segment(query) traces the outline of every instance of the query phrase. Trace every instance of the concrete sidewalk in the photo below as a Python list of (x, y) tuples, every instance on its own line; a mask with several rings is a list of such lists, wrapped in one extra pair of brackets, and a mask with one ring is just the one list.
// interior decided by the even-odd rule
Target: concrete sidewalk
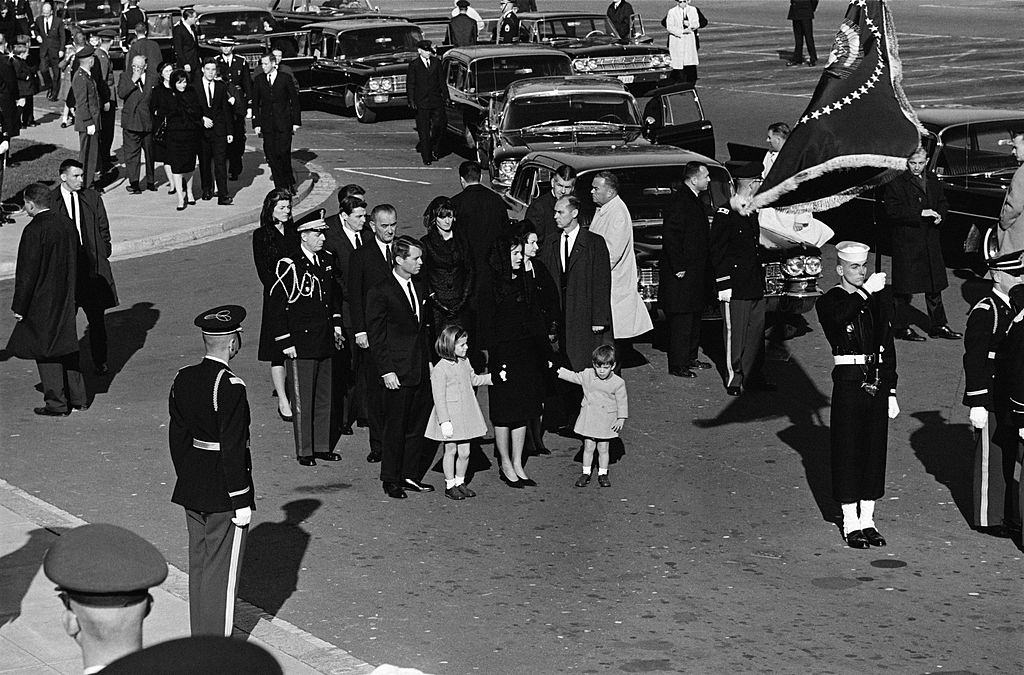
[[(176, 211), (176, 196), (167, 194), (166, 178), (162, 168), (157, 168), (158, 190), (137, 195), (128, 194), (124, 164), (119, 165), (119, 177), (105, 188), (103, 199), (109, 217), (113, 251), (111, 260), (135, 257), (195, 244), (257, 227), (263, 199), (273, 187), (268, 166), (263, 160), (262, 151), (251, 146), (259, 140), (250, 134), (243, 162), (244, 169), (238, 181), (228, 183), (234, 204), (220, 207), (215, 200), (201, 201), (182, 212)], [(293, 203), (296, 215), (320, 205), (334, 193), (334, 181), (330, 173), (311, 163), (305, 165), (293, 163), (299, 192)], [(63, 130), (53, 112), (38, 117), (49, 121), (21, 131), (21, 138), (39, 143), (53, 144), (78, 151), (78, 134), (70, 127)], [(0, 279), (13, 278), (21, 233), (29, 219), (22, 213), (15, 216), (15, 223), (0, 227)], [(120, 157), (121, 135), (118, 125), (113, 143), (114, 153)], [(18, 167), (8, 167), (8, 181), (17, 175)], [(201, 192), (197, 170), (194, 190), (197, 197)]]
[[(75, 642), (62, 629), (60, 619), (62, 607), (51, 582), (44, 575), (41, 564), (46, 550), (61, 533), (85, 522), (0, 480), (0, 589), (0, 673), (24, 675), (47, 673), (82, 673), (81, 653)], [(374, 670), (373, 666), (281, 620), (266, 615), (240, 600), (236, 609), (235, 637), (258, 644), (273, 654), (287, 675), (310, 675), (315, 673), (366, 674)], [(154, 598), (153, 609), (143, 625), (146, 646), (189, 635), (188, 576), (171, 565), (169, 576), (163, 585), (151, 591)]]

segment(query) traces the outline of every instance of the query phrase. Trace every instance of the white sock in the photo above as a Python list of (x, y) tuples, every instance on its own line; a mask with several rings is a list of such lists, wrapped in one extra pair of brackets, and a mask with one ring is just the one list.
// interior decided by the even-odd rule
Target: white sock
[(586, 475), (590, 475), (591, 473), (592, 468), (590, 467), (584, 467), (583, 470), (583, 474)]
[(456, 475), (454, 479), (454, 485), (456, 486), (463, 485), (465, 477), (463, 476)]
[(861, 529), (874, 528), (875, 524), (873, 518), (875, 504), (875, 500), (862, 500), (859, 502), (860, 508), (860, 519)]
[(459, 484), (457, 478), (455, 479), (447, 479), (446, 477), (445, 481), (446, 489), (450, 489), (454, 487)]
[(857, 514), (857, 503), (841, 504), (843, 516), (843, 531), (844, 537), (851, 532), (862, 529), (860, 521)]
[(598, 474), (599, 476), (608, 474), (608, 469), (606, 468), (603, 469), (601, 468), (598, 469)]

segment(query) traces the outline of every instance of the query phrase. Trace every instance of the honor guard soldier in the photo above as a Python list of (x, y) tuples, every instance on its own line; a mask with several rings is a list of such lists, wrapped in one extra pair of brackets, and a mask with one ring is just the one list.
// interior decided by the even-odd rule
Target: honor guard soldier
[(494, 30), (493, 42), (500, 44), (514, 44), (520, 42), (520, 20), (517, 14), (517, 0), (501, 0), (501, 18)]
[(111, 524), (87, 524), (69, 531), (59, 537), (46, 553), (43, 562), (44, 573), (56, 585), (65, 608), (62, 623), (66, 631), (81, 647), (85, 674), (102, 671), (112, 661), (143, 649), (143, 621), (150, 611), (153, 599), (148, 590), (164, 582), (168, 574), (167, 563), (163, 556), (152, 544), (133, 532)]
[(834, 360), (831, 423), (831, 465), (833, 496), (842, 506), (843, 535), (849, 547), (863, 549), (872, 546), (886, 546), (886, 541), (875, 527), (873, 518), (875, 502), (883, 496), (887, 443), (888, 420), (898, 416), (896, 358), (892, 329), (892, 295), (885, 290), (885, 273), (868, 274), (867, 262), (869, 247), (859, 242), (845, 241), (837, 244), (839, 284), (817, 299), (816, 310), (825, 336), (830, 344)]
[(986, 295), (970, 310), (965, 331), (963, 364), (965, 376), (964, 405), (968, 406), (970, 423), (978, 433), (973, 466), (973, 526), (981, 531), (1005, 537), (1021, 524), (1014, 516), (1012, 484), (1019, 445), (1017, 430), (1007, 418), (1011, 388), (1015, 382), (1016, 375), (1009, 366), (1018, 356), (1010, 352), (1003, 343), (1013, 321), (1016, 307), (1011, 304), (1011, 288), (1021, 283), (1024, 270), (1020, 251), (999, 255), (996, 249), (994, 230), (986, 234), (984, 250), (993, 285)]
[(267, 651), (258, 645), (240, 640), (217, 636), (196, 636), (171, 640), (153, 645), (133, 654), (119, 659), (102, 671), (104, 675), (136, 675), (143, 672), (149, 675), (193, 675), (197, 673), (245, 673), (249, 675), (281, 675), (283, 671), (274, 657)]
[(231, 129), (232, 142), (228, 144), (227, 152), (229, 180), (233, 181), (237, 180), (242, 170), (242, 158), (245, 147), (246, 118), (251, 116), (251, 96), (252, 78), (249, 67), (244, 58), (233, 53), (233, 49), (238, 43), (234, 37), (224, 37), (209, 41), (209, 44), (219, 46), (221, 54), (214, 58), (218, 66), (219, 76), (228, 85), (229, 101), (233, 110), (232, 131)]
[(249, 437), (250, 414), (244, 382), (229, 370), (228, 362), (241, 348), (241, 323), (247, 312), (240, 306), (224, 305), (200, 314), (193, 322), (202, 330), (207, 355), (200, 363), (181, 369), (175, 378), (169, 397), (169, 442), (172, 459), (178, 477), (171, 501), (184, 507), (189, 538), (189, 591), (192, 634), (231, 635), (235, 600), (246, 535), (254, 504)]
[[(127, 6), (122, 13), (119, 20), (119, 27), (121, 39), (125, 45), (130, 44), (135, 38), (134, 30), (138, 24), (148, 22), (147, 14), (138, 6), (138, 0), (128, 0)], [(156, 68), (151, 63), (150, 66)]]

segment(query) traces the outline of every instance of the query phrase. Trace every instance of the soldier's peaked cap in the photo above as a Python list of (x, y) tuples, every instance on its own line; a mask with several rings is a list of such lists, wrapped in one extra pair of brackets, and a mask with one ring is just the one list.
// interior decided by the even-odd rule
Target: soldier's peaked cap
[(243, 307), (235, 305), (222, 305), (206, 311), (200, 314), (195, 318), (194, 323), (205, 335), (228, 335), (238, 331), (246, 315), (246, 311)]

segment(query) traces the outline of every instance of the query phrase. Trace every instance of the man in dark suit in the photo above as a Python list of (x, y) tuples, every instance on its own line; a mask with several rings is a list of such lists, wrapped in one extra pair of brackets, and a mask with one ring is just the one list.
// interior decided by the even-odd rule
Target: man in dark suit
[(559, 231), (554, 219), (554, 205), (557, 200), (564, 196), (572, 194), (576, 180), (576, 169), (567, 165), (561, 165), (551, 177), (551, 189), (534, 200), (526, 210), (524, 219), (532, 223), (538, 236), (538, 242), (542, 247), (546, 239), (557, 236)]
[(19, 135), (21, 111), (20, 107), (25, 104), (19, 93), (18, 80), (12, 57), (7, 52), (7, 46), (4, 35), (0, 34), (0, 115), (3, 119), (5, 129), (10, 137), (15, 137)]
[(94, 46), (96, 60), (99, 70), (99, 81), (97, 87), (102, 109), (101, 116), (102, 120), (98, 153), (99, 161), (99, 170), (104, 173), (113, 168), (116, 158), (111, 159), (111, 150), (114, 136), (117, 104), (117, 99), (113, 65), (109, 56), (109, 50), (116, 33), (115, 29), (107, 29), (95, 33), (97, 42)]
[(202, 68), (202, 77), (198, 83), (200, 108), (203, 124), (202, 136), (200, 140), (199, 161), (203, 201), (212, 199), (215, 182), (219, 205), (230, 205), (232, 200), (228, 193), (227, 180), (227, 146), (232, 141), (233, 109), (233, 97), (229, 94), (226, 82), (217, 80), (218, 66), (214, 59), (208, 58)]
[(470, 5), (469, 0), (458, 0), (456, 4), (458, 8), (458, 13), (450, 19), (445, 41), (446, 44), (458, 47), (475, 45), (478, 40), (478, 29), (477, 22), (468, 15), (467, 11)]
[(626, 40), (630, 39), (631, 18), (634, 12), (632, 7), (628, 0), (612, 0), (607, 9), (606, 15), (618, 34), (619, 38)]
[(88, 405), (85, 386), (79, 364), (79, 351), (75, 320), (76, 312), (75, 304), (78, 250), (77, 234), (73, 225), (67, 218), (48, 209), (50, 191), (44, 184), (33, 183), (24, 190), (24, 209), (32, 219), (26, 226), (19, 242), (13, 298), (11, 308), (16, 322), (6, 349), (13, 357), (36, 360), (46, 405), (34, 409), (34, 414), (48, 416), (66, 416), (74, 409), (87, 409)]
[(127, 190), (133, 194), (142, 194), (140, 183), (140, 155), (144, 153), (146, 173), (146, 190), (156, 191), (155, 183), (156, 179), (152, 147), (153, 118), (150, 105), (156, 78), (149, 74), (146, 57), (140, 54), (135, 56), (130, 63), (130, 70), (123, 71), (120, 75), (116, 94), (123, 100), (121, 121), (123, 142), (122, 149), (129, 183)]
[(125, 44), (129, 44), (136, 35), (133, 31), (138, 24), (148, 22), (145, 12), (138, 7), (138, 0), (127, 0), (127, 6), (122, 13), (119, 20), (119, 29), (122, 40)]
[(102, 107), (97, 86), (92, 73), (95, 58), (92, 46), (86, 45), (75, 57), (77, 61), (72, 79), (72, 90), (75, 100), (75, 115), (74, 128), (79, 134), (80, 147), (79, 160), (84, 169), (85, 187), (91, 187), (99, 167), (99, 142), (102, 125)]
[(228, 176), (231, 181), (237, 180), (243, 168), (242, 162), (245, 146), (246, 116), (251, 112), (250, 103), (251, 99), (252, 77), (248, 66), (244, 58), (233, 55), (233, 49), (239, 43), (233, 38), (220, 38), (218, 43), (221, 53), (215, 59), (219, 69), (219, 76), (228, 86), (229, 96), (234, 98), (232, 117), (232, 126), (230, 132), (232, 139), (227, 146)]
[(252, 91), (253, 127), (257, 135), (262, 135), (264, 151), (276, 188), (287, 189), (295, 194), (294, 178), (291, 167), (291, 146), (293, 134), (297, 132), (301, 124), (301, 111), (298, 92), (293, 78), (278, 73), (276, 58), (271, 54), (264, 54), (261, 59), (262, 73), (255, 78)]
[(52, 2), (43, 2), (41, 14), (35, 21), (36, 40), (39, 44), (40, 71), (46, 74), (49, 90), (47, 98), (52, 101), (56, 101), (59, 94), (61, 77), (59, 64), (64, 55), (64, 48), (67, 42), (66, 31), (62, 20), (53, 13)]
[(148, 37), (149, 27), (148, 23), (143, 22), (136, 25), (134, 29), (136, 37), (132, 42), (126, 55), (126, 63), (130, 64), (136, 55), (146, 56), (147, 76), (151, 78), (156, 82), (158, 75), (157, 69), (164, 59), (159, 45)]
[(817, 58), (813, 32), (813, 22), (814, 14), (818, 4), (818, 0), (790, 0), (790, 6), (787, 18), (792, 22), (795, 44), (792, 58), (787, 62), (787, 66), (794, 66), (803, 63), (803, 45), (806, 40), (808, 58), (807, 65), (811, 67), (816, 66)]
[(362, 371), (356, 376), (362, 376), (366, 389), (366, 408), (369, 431), (369, 451), (366, 462), (375, 463), (381, 461), (383, 442), (383, 383), (376, 371), (369, 345), (366, 305), (367, 292), (391, 273), (393, 262), (392, 248), (397, 220), (397, 211), (391, 204), (379, 204), (371, 211), (368, 220), (374, 236), (363, 239), (362, 246), (352, 252), (349, 263), (349, 274), (347, 285), (352, 321), (351, 327), (357, 348), (362, 352), (358, 363)]
[(705, 276), (709, 259), (709, 224), (706, 210), (699, 196), (709, 187), (710, 175), (706, 165), (698, 162), (689, 162), (684, 169), (683, 186), (670, 199), (664, 214), (662, 251), (660, 258), (659, 304), (667, 316), (669, 325), (668, 370), (672, 376), (695, 378), (694, 368), (710, 368), (710, 364), (698, 359), (701, 315), (706, 304)]
[(445, 104), (448, 94), (441, 67), (440, 60), (434, 57), (431, 40), (422, 40), (417, 45), (418, 57), (409, 63), (407, 71), (407, 93), (409, 105), (416, 113), (416, 126), (419, 138), (417, 148), (420, 153), (424, 165), (429, 165), (439, 158), (440, 145), (444, 135), (446, 123), (445, 114)]
[(56, 213), (69, 218), (74, 224), (78, 236), (77, 289), (77, 305), (84, 310), (88, 323), (89, 339), (93, 363), (96, 374), (103, 375), (110, 371), (107, 365), (108, 353), (104, 311), (118, 304), (116, 289), (109, 260), (112, 250), (109, 223), (102, 196), (93, 189), (83, 189), (83, 168), (80, 162), (69, 158), (60, 164), (60, 184), (50, 195), (49, 207)]
[(325, 247), (335, 255), (335, 275), (342, 293), (342, 320), (346, 330), (344, 346), (335, 354), (333, 366), (334, 386), (334, 417), (332, 428), (342, 435), (351, 435), (353, 422), (365, 417), (365, 385), (357, 375), (363, 351), (357, 348), (352, 330), (352, 304), (348, 285), (351, 257), (354, 251), (363, 245), (363, 239), (369, 234), (364, 231), (367, 204), (362, 198), (353, 196), (343, 197), (339, 191), (339, 213), (325, 219), (327, 226)]
[(195, 26), (198, 20), (198, 15), (195, 9), (187, 8), (182, 11), (181, 21), (172, 28), (172, 41), (177, 67), (189, 73), (194, 77), (198, 75), (200, 67), (200, 60), (198, 40), (195, 30)]
[(334, 462), (342, 458), (332, 451), (331, 436), (332, 382), (332, 357), (344, 340), (342, 328), (341, 298), (333, 268), (335, 263), (333, 253), (324, 249), (326, 225), (323, 220), (312, 220), (297, 226), (301, 246), (277, 262), (278, 276), (286, 281), (275, 285), (270, 294), (266, 320), (272, 322), (274, 339), (286, 357), (292, 406), (297, 461), (304, 466), (316, 466), (316, 459)]
[(366, 307), (369, 341), (377, 376), (382, 380), (384, 387), (384, 408), (383, 451), (380, 475), (384, 491), (391, 498), (401, 499), (406, 497), (406, 490), (429, 493), (435, 489), (422, 481), (432, 459), (425, 451), (424, 433), (431, 408), (428, 349), (427, 289), (425, 285), (412, 279), (422, 267), (422, 244), (412, 237), (401, 236), (394, 243), (394, 264), (392, 272), (370, 290), (367, 296)]

